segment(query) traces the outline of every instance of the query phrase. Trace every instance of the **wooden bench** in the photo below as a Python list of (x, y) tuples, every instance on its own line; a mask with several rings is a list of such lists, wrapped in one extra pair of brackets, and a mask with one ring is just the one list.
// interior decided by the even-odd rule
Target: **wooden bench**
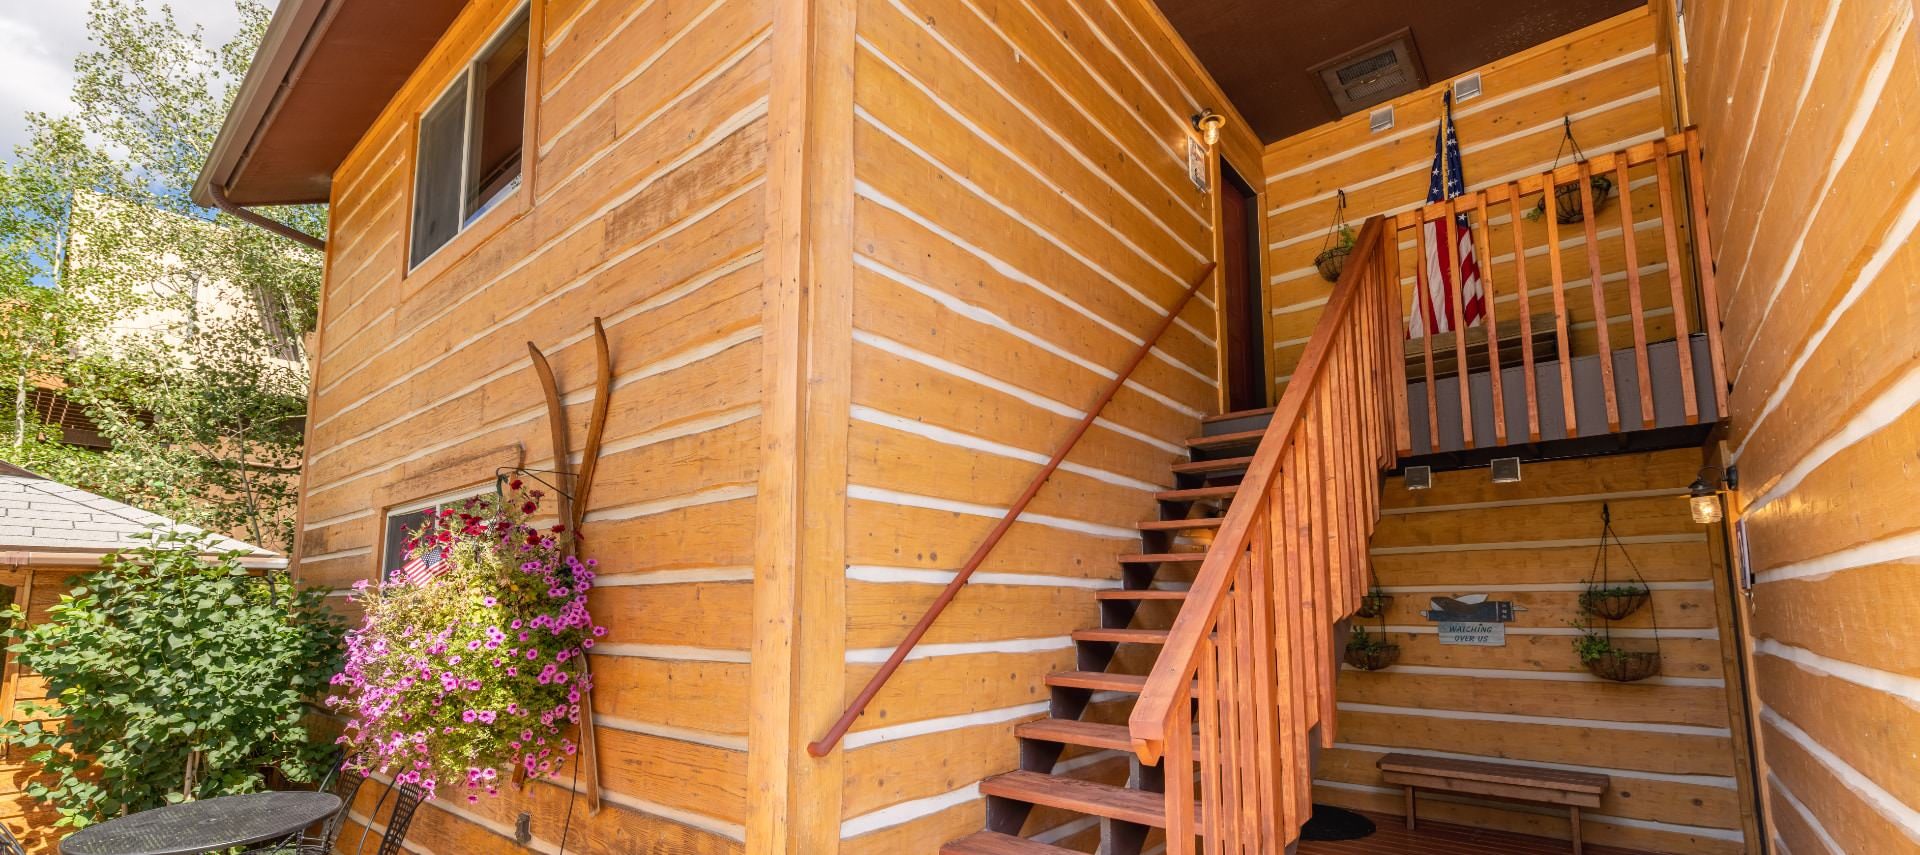
[(1571, 842), (1575, 855), (1581, 853), (1581, 808), (1597, 808), (1610, 780), (1606, 775), (1545, 769), (1493, 762), (1439, 758), (1395, 753), (1383, 757), (1376, 763), (1387, 783), (1405, 787), (1406, 824), (1409, 831), (1416, 827), (1415, 793), (1417, 789), (1487, 796), (1512, 800), (1560, 805), (1570, 808), (1572, 828)]

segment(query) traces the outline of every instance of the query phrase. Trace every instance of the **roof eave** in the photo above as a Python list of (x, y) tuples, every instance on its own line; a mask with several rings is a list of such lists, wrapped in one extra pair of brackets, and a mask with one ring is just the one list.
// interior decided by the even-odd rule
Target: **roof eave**
[(192, 200), (204, 207), (216, 207), (212, 186), (230, 187), (233, 176), (272, 117), (276, 103), (297, 80), (298, 64), (332, 0), (282, 0), (270, 21), (265, 36), (243, 80), (210, 153), (192, 189)]

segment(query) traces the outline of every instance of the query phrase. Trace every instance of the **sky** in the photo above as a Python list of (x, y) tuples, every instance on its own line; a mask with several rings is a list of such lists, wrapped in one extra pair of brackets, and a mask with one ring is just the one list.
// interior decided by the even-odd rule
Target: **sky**
[[(62, 114), (73, 109), (69, 96), (74, 78), (73, 65), (75, 58), (89, 47), (86, 30), (88, 0), (0, 0), (0, 160), (13, 160), (15, 147), (26, 141), (25, 112), (35, 110)], [(204, 25), (213, 44), (223, 43), (237, 29), (237, 16), (231, 0), (166, 0), (183, 26)], [(156, 8), (161, 0), (146, 0)]]

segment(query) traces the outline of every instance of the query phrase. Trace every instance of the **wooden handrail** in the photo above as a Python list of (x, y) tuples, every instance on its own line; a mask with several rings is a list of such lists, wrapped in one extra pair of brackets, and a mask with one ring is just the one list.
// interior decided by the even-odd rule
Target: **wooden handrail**
[[(1278, 853), (1295, 836), (1311, 803), (1307, 756), (1307, 730), (1318, 722), (1324, 745), (1332, 742), (1334, 659), (1332, 625), (1355, 610), (1365, 589), (1366, 544), (1378, 512), (1379, 472), (1395, 461), (1396, 414), (1392, 392), (1402, 347), (1396, 248), (1389, 245), (1390, 221), (1377, 215), (1364, 224), (1340, 278), (1208, 551), (1132, 712), (1128, 730), (1135, 753), (1149, 765), (1165, 758), (1168, 853), (1190, 853), (1196, 834), (1224, 851)], [(1187, 772), (1199, 760), (1199, 782)], [(1197, 684), (1198, 716), (1192, 702)]]
[(1212, 277), (1216, 264), (1207, 263), (1163, 319), (1142, 341), (1129, 360), (1113, 377), (1049, 460), (1036, 474), (923, 615), (824, 736), (808, 744), (808, 752), (815, 757), (824, 757), (831, 752), (975, 572), (982, 564), (1103, 411), (1178, 318), (1202, 286)]

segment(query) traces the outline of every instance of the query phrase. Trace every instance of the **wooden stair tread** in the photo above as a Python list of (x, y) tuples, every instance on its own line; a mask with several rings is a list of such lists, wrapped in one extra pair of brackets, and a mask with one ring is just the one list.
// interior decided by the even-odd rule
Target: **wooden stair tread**
[(1048, 718), (1025, 723), (1017, 726), (1014, 733), (1019, 737), (1103, 749), (1130, 750), (1131, 744), (1128, 726), (1069, 719)]
[(1224, 522), (1224, 517), (1207, 517), (1186, 519), (1144, 521), (1137, 524), (1137, 528), (1143, 531), (1174, 531), (1219, 528)]
[(1046, 683), (1053, 687), (1123, 692), (1137, 694), (1143, 690), (1147, 677), (1143, 675), (1137, 675), (1077, 670), (1073, 671), (1054, 672), (1046, 677)]
[(1265, 433), (1264, 429), (1244, 431), (1208, 436), (1190, 437), (1183, 442), (1189, 448), (1215, 448), (1249, 444), (1257, 444)]
[(1198, 562), (1203, 561), (1208, 553), (1199, 551), (1193, 552), (1143, 553), (1122, 555), (1118, 557), (1119, 562), (1125, 564)]
[(1175, 464), (1170, 469), (1177, 474), (1189, 474), (1210, 473), (1243, 469), (1250, 465), (1252, 456), (1237, 456), (1235, 457), (1193, 461), (1185, 463)]
[(1013, 771), (981, 781), (980, 790), (983, 794), (1001, 797), (1154, 827), (1166, 827), (1164, 794), (1119, 787), (1078, 779), (1026, 771)]
[(1217, 486), (1160, 491), (1155, 494), (1157, 501), (1197, 501), (1221, 498), (1230, 498), (1239, 491), (1239, 485)]
[(1028, 839), (989, 831), (981, 831), (947, 843), (940, 850), (941, 855), (1083, 855), (1075, 851)]
[[(1053, 687), (1137, 694), (1143, 690), (1147, 677), (1143, 675), (1075, 670), (1071, 671), (1055, 672), (1047, 676), (1046, 684)], [(1191, 691), (1197, 696), (1198, 688), (1196, 683)]]
[(1076, 641), (1105, 642), (1147, 644), (1165, 644), (1169, 636), (1169, 630), (1136, 629), (1128, 628), (1098, 628), (1074, 631), (1071, 637)]
[(1166, 601), (1185, 600), (1188, 592), (1184, 590), (1164, 589), (1111, 589), (1099, 591), (1096, 596), (1098, 600), (1117, 601), (1142, 601), (1149, 600)]
[(1270, 416), (1278, 410), (1276, 406), (1228, 412), (1204, 417), (1203, 422), (1208, 424), (1226, 421), (1264, 416)]

